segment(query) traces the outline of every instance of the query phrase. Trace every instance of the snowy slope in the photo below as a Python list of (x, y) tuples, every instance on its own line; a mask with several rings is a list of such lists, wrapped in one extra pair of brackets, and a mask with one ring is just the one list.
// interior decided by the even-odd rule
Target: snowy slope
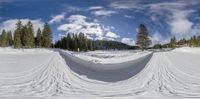
[[(110, 64), (105, 64), (95, 63), (81, 59), (76, 57), (70, 52), (63, 51), (58, 49), (53, 51), (45, 50), (42, 52), (38, 53), (34, 50), (28, 52), (10, 53), (6, 53), (0, 52), (0, 97), (8, 99), (34, 99), (38, 98), (45, 99), (56, 99), (54, 98), (65, 99), (67, 98), (72, 99), (115, 99), (131, 99), (135, 98), (140, 99), (154, 98), (171, 99), (181, 99), (200, 98), (200, 66), (200, 54), (193, 54), (180, 51), (160, 52), (152, 54), (151, 53), (129, 60), (114, 65)], [(114, 78), (110, 82), (104, 79), (108, 77)], [(115, 77), (118, 78), (127, 78), (125, 79), (114, 79)], [(130, 76), (126, 77), (127, 74), (131, 74)], [(123, 64), (123, 67), (118, 64)], [(126, 57), (129, 57), (128, 53)], [(94, 69), (93, 66), (97, 66)], [(101, 70), (99, 66), (102, 66)], [(121, 72), (119, 73), (113, 71), (115, 71)], [(105, 66), (112, 66), (108, 67)]]

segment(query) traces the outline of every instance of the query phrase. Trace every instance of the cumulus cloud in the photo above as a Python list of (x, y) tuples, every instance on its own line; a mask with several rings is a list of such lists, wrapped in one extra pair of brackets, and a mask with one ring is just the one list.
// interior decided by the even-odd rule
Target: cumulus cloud
[(52, 16), (52, 19), (48, 22), (51, 24), (55, 23), (59, 23), (60, 22), (64, 19), (65, 15), (64, 13), (54, 16)]
[[(190, 0), (190, 2), (189, 2), (186, 0), (178, 0), (174, 2), (168, 1), (159, 2), (155, 1), (151, 2), (146, 1), (134, 0), (119, 0), (117, 1), (112, 1), (109, 6), (115, 9), (124, 10), (131, 10), (135, 12), (144, 12), (145, 10), (145, 15), (149, 16), (149, 17), (155, 24), (155, 26), (162, 28), (169, 29), (171, 35), (174, 35), (178, 37), (179, 38), (186, 37), (186, 38), (191, 36), (195, 34), (200, 34), (197, 32), (199, 28), (199, 24), (190, 19), (191, 16), (194, 16), (194, 13), (198, 12), (197, 9), (195, 9), (200, 3), (200, 1), (196, 0)], [(168, 26), (164, 27), (163, 27), (163, 24)]]
[(134, 40), (131, 38), (122, 38), (121, 41), (123, 43), (133, 46), (135, 45), (135, 40)]
[(177, 36), (179, 38), (185, 37), (187, 38), (197, 33), (196, 31), (198, 28), (198, 24), (196, 24), (189, 19), (189, 18), (195, 11), (195, 9), (186, 9), (188, 6), (189, 4), (190, 6), (198, 3), (194, 3), (190, 2), (191, 3), (185, 2), (165, 2), (163, 3), (149, 4), (150, 11), (148, 11), (152, 14), (151, 19), (154, 21), (158, 22), (160, 25), (159, 21), (160, 21), (158, 17), (155, 16), (155, 14), (158, 15), (163, 16), (162, 20), (163, 20), (168, 24), (171, 34)]
[(106, 37), (115, 39), (121, 37), (115, 33), (111, 32), (107, 32), (106, 35)]
[(175, 11), (173, 14), (173, 18), (169, 23), (169, 24), (171, 27), (172, 34), (173, 33), (181, 35), (184, 35), (190, 33), (192, 30), (193, 22), (192, 22), (187, 18), (189, 14), (190, 15), (191, 12), (189, 11)]
[(68, 22), (68, 23), (60, 25), (58, 28), (59, 31), (63, 31), (67, 33), (79, 33), (81, 32), (86, 34), (89, 35), (101, 36), (103, 35), (103, 31), (101, 26), (100, 24), (95, 22), (91, 22), (87, 21), (87, 17), (82, 15), (71, 15), (71, 16), (67, 18)]
[(43, 22), (39, 19), (32, 20), (32, 19), (8, 19), (10, 20), (3, 21), (0, 25), (0, 30), (1, 32), (4, 28), (6, 31), (12, 31), (12, 33), (13, 33), (16, 27), (16, 24), (18, 21), (19, 20), (21, 21), (23, 25), (27, 24), (28, 21), (31, 21), (32, 22), (35, 35), (36, 35), (37, 30), (38, 28), (42, 29), (44, 24), (44, 22)]

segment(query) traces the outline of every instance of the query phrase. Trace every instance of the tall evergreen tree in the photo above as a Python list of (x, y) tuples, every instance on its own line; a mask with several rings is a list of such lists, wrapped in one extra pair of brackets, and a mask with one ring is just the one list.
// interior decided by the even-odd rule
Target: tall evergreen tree
[(80, 50), (85, 51), (83, 50), (87, 51), (87, 37), (83, 34), (85, 33), (79, 33), (78, 38), (78, 43)]
[(14, 35), (14, 47), (17, 48), (21, 48), (22, 46), (21, 39), (21, 35), (22, 25), (21, 21), (18, 21), (16, 25), (16, 29)]
[(78, 44), (78, 37), (76, 33), (74, 36), (73, 34), (73, 42), (74, 50), (78, 51), (78, 48), (81, 49), (77, 46), (80, 46), (80, 44)]
[(29, 48), (33, 48), (35, 44), (34, 45), (35, 40), (34, 42), (35, 39), (34, 38), (33, 25), (31, 22), (32, 21), (29, 21), (26, 26), (27, 27), (27, 31), (26, 35), (27, 33), (26, 41), (26, 45), (24, 46), (27, 46)]
[(13, 41), (12, 32), (10, 30), (7, 34), (7, 37), (9, 46), (12, 46), (13, 45)]
[(177, 41), (175, 36), (173, 36), (170, 41), (170, 47), (172, 48), (176, 48)]
[(21, 39), (21, 43), (23, 47), (27, 47), (29, 45), (27, 45), (29, 37), (28, 39), (28, 35), (27, 28), (26, 26), (22, 26), (22, 28), (20, 33), (21, 37), (20, 35)]
[(45, 23), (43, 29), (42, 33), (43, 37), (43, 47), (50, 48), (51, 47), (52, 37), (52, 33), (49, 25), (47, 24), (49, 23)]
[(67, 34), (67, 38), (66, 42), (67, 40), (66, 45), (68, 50), (70, 50), (71, 37), (69, 33)]
[(146, 27), (144, 26), (146, 25), (140, 24), (138, 33), (137, 38), (137, 42), (136, 43), (139, 47), (139, 48), (143, 50), (149, 46), (150, 44), (150, 40), (148, 36), (148, 31)]
[(40, 31), (40, 27), (37, 31), (36, 40), (35, 42), (37, 47), (41, 48), (42, 47), (42, 43), (43, 39), (41, 29)]
[(2, 47), (7, 47), (8, 45), (8, 43), (7, 34), (5, 30), (3, 30), (1, 36), (1, 41), (0, 39), (1, 44), (0, 42), (1, 46)]

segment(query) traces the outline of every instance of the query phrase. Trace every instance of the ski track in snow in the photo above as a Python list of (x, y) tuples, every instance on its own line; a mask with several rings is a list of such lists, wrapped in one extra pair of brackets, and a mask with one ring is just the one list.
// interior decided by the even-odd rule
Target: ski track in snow
[[(173, 51), (165, 52), (158, 52), (141, 57), (142, 60), (149, 59), (145, 64), (144, 69), (138, 69), (137, 74), (131, 75), (133, 76), (125, 80), (113, 81), (103, 81), (95, 79), (91, 79), (86, 76), (88, 75), (82, 75), (74, 71), (68, 64), (67, 59), (69, 58), (75, 59), (68, 56), (72, 55), (65, 51), (60, 50), (56, 50), (50, 53), (45, 53), (33, 55), (34, 62), (32, 68), (24, 67), (17, 66), (16, 68), (24, 68), (25, 71), (21, 71), (17, 69), (17, 72), (9, 71), (10, 67), (3, 66), (3, 64), (9, 64), (4, 61), (11, 61), (13, 56), (6, 57), (6, 54), (1, 54), (0, 57), (0, 66), (3, 70), (0, 70), (0, 98), (13, 99), (33, 99), (37, 98), (46, 99), (53, 99), (57, 98), (62, 99), (66, 98), (73, 99), (89, 99), (94, 98), (103, 99), (107, 98), (118, 99), (130, 99), (134, 98), (141, 99), (157, 98), (170, 99), (181, 99), (200, 98), (200, 79), (199, 75), (198, 64), (194, 68), (192, 63), (200, 63), (197, 59), (193, 59), (189, 60), (188, 56), (192, 57), (196, 57), (200, 58), (200, 55), (180, 52)], [(24, 58), (24, 60), (28, 60), (30, 56), (25, 54), (26, 55), (19, 55), (15, 58), (13, 60)], [(104, 72), (108, 70), (99, 70), (97, 67), (96, 70)], [(25, 66), (31, 64), (21, 64)], [(12, 68), (15, 68), (13, 64)], [(87, 68), (92, 68), (90, 67), (84, 67)], [(94, 75), (94, 77), (99, 75)]]

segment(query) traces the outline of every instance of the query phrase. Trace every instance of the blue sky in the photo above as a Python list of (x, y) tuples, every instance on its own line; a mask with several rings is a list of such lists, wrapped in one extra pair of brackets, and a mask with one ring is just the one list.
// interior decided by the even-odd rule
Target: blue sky
[(140, 23), (145, 24), (149, 31), (150, 39), (152, 40), (152, 44), (160, 43), (164, 43), (168, 42), (170, 38), (174, 35), (179, 39), (183, 38), (189, 38), (194, 35), (200, 35), (200, 1), (198, 0), (0, 0), (0, 32), (4, 29), (14, 31), (16, 21), (20, 19), (24, 25), (27, 21), (31, 21), (34, 25), (34, 29), (41, 28), (44, 23), (48, 22), (52, 28), (54, 41), (58, 40), (60, 37), (64, 36), (68, 33), (78, 33), (82, 32), (88, 35), (88, 38), (95, 39), (99, 39), (114, 40), (123, 42), (134, 46), (136, 40), (137, 30)]

